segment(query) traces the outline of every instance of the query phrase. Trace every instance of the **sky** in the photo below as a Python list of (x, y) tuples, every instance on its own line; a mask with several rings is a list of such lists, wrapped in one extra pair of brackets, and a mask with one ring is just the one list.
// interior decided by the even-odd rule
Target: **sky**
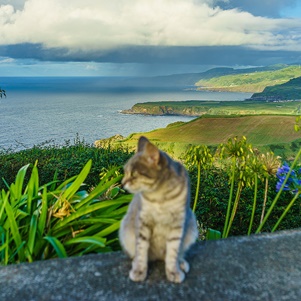
[(0, 76), (151, 76), (177, 73), (200, 72), (216, 66), (227, 66), (236, 68), (252, 66), (264, 66), (274, 64), (292, 64), (301, 62), (301, 0), (109, 0), (0, 0)]

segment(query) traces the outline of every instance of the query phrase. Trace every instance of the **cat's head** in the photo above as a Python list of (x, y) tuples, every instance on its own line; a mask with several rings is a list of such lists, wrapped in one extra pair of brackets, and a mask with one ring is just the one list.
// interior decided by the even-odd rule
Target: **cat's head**
[(125, 189), (132, 193), (143, 192), (148, 192), (154, 190), (158, 184), (164, 163), (165, 159), (159, 149), (154, 145), (145, 137), (141, 136), (139, 140), (136, 154), (128, 161), (124, 167), (125, 174), (122, 180), (122, 183)]

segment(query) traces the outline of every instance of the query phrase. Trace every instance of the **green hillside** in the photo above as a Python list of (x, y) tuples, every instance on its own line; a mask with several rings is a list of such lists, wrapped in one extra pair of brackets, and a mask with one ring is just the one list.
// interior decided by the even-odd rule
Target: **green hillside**
[(249, 92), (262, 92), (265, 87), (279, 85), (285, 83), (294, 78), (301, 76), (301, 70), (300, 66), (290, 66), (277, 70), (264, 71), (256, 72), (250, 72), (239, 74), (235, 74), (216, 77), (206, 80), (207, 79), (202, 79), (195, 83), (198, 90), (209, 90), (226, 91)]
[[(296, 148), (300, 147), (298, 140), (301, 139), (301, 132), (294, 132), (295, 116), (260, 115), (260, 116), (224, 117), (205, 116), (186, 123), (180, 122), (176, 123), (164, 128), (145, 133), (135, 133), (123, 140), (119, 137), (114, 143), (127, 145), (130, 147), (135, 147), (139, 137), (144, 135), (159, 145), (164, 149), (170, 152), (174, 152), (176, 156), (180, 156), (190, 144), (197, 144), (216, 145), (226, 142), (229, 138), (237, 136), (246, 136), (249, 143), (261, 150), (272, 150), (279, 155), (283, 156), (284, 151), (287, 156), (294, 152)], [(99, 145), (104, 141), (100, 140), (94, 144)]]
[(282, 69), (287, 67), (287, 65), (279, 64), (274, 65), (259, 67), (239, 69), (236, 69), (228, 67), (219, 67), (213, 68), (203, 72), (194, 73), (190, 73), (174, 74), (158, 76), (136, 77), (126, 77), (121, 79), (118, 83), (120, 86), (120, 88), (135, 88), (139, 87), (155, 89), (157, 88), (168, 89), (177, 89), (181, 90), (186, 89), (195, 89), (195, 83), (201, 80), (210, 80), (210, 79), (227, 75), (235, 75), (267, 71), (273, 71)]
[(262, 100), (266, 101), (273, 100), (297, 100), (301, 99), (301, 77), (296, 78), (292, 79), (291, 80), (283, 84), (275, 86), (269, 86), (264, 89), (263, 92), (259, 93), (254, 93), (251, 98), (255, 100)]

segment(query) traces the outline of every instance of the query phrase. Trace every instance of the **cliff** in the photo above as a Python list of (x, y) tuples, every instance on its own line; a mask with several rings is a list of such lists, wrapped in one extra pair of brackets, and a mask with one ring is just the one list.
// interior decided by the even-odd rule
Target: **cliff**
[(180, 115), (191, 116), (214, 115), (218, 116), (229, 115), (252, 115), (273, 114), (296, 115), (300, 110), (300, 101), (288, 102), (280, 108), (277, 103), (258, 101), (253, 101), (257, 98), (253, 99), (244, 101), (169, 101), (137, 103), (130, 110), (123, 110), (122, 113), (129, 114), (159, 115)]
[(154, 102), (138, 103), (134, 105), (131, 109), (127, 110), (123, 110), (122, 113), (127, 114), (134, 114), (155, 115), (177, 115), (196, 116), (200, 116), (208, 112), (209, 108), (201, 104), (201, 102), (195, 101), (184, 101), (182, 102)]
[(263, 92), (259, 93), (254, 93), (251, 98), (251, 99), (255, 100), (266, 101), (277, 101), (296, 100), (300, 100), (301, 98), (301, 77), (296, 78), (292, 79), (286, 83), (280, 85), (274, 86), (269, 86), (264, 89)]

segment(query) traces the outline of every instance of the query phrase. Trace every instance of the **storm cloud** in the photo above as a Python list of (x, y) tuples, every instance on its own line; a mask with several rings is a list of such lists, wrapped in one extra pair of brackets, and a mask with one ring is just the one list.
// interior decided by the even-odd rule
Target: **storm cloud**
[(74, 0), (70, 1), (54, 0), (0, 0), (0, 56), (5, 60), (10, 58), (33, 59), (44, 61), (93, 61), (98, 62), (164, 64), (251, 65), (259, 65), (271, 63), (293, 63), (300, 60), (301, 40), (301, 19), (281, 17), (281, 10), (296, 5), (296, 0), (164, 0)]
[(27, 0), (23, 10), (15, 10), (12, 5), (4, 5), (0, 7), (0, 45), (28, 43), (41, 44), (47, 48), (66, 48), (70, 51), (105, 51), (127, 46), (227, 46), (242, 45), (255, 48), (279, 50), (300, 50), (301, 30), (300, 20), (288, 19), (273, 19), (253, 15), (249, 12), (232, 9), (225, 10), (217, 6), (211, 8), (205, 1), (181, 0), (166, 0), (162, 1), (134, 0), (129, 1), (121, 0), (75, 0), (71, 1), (49, 0)]

